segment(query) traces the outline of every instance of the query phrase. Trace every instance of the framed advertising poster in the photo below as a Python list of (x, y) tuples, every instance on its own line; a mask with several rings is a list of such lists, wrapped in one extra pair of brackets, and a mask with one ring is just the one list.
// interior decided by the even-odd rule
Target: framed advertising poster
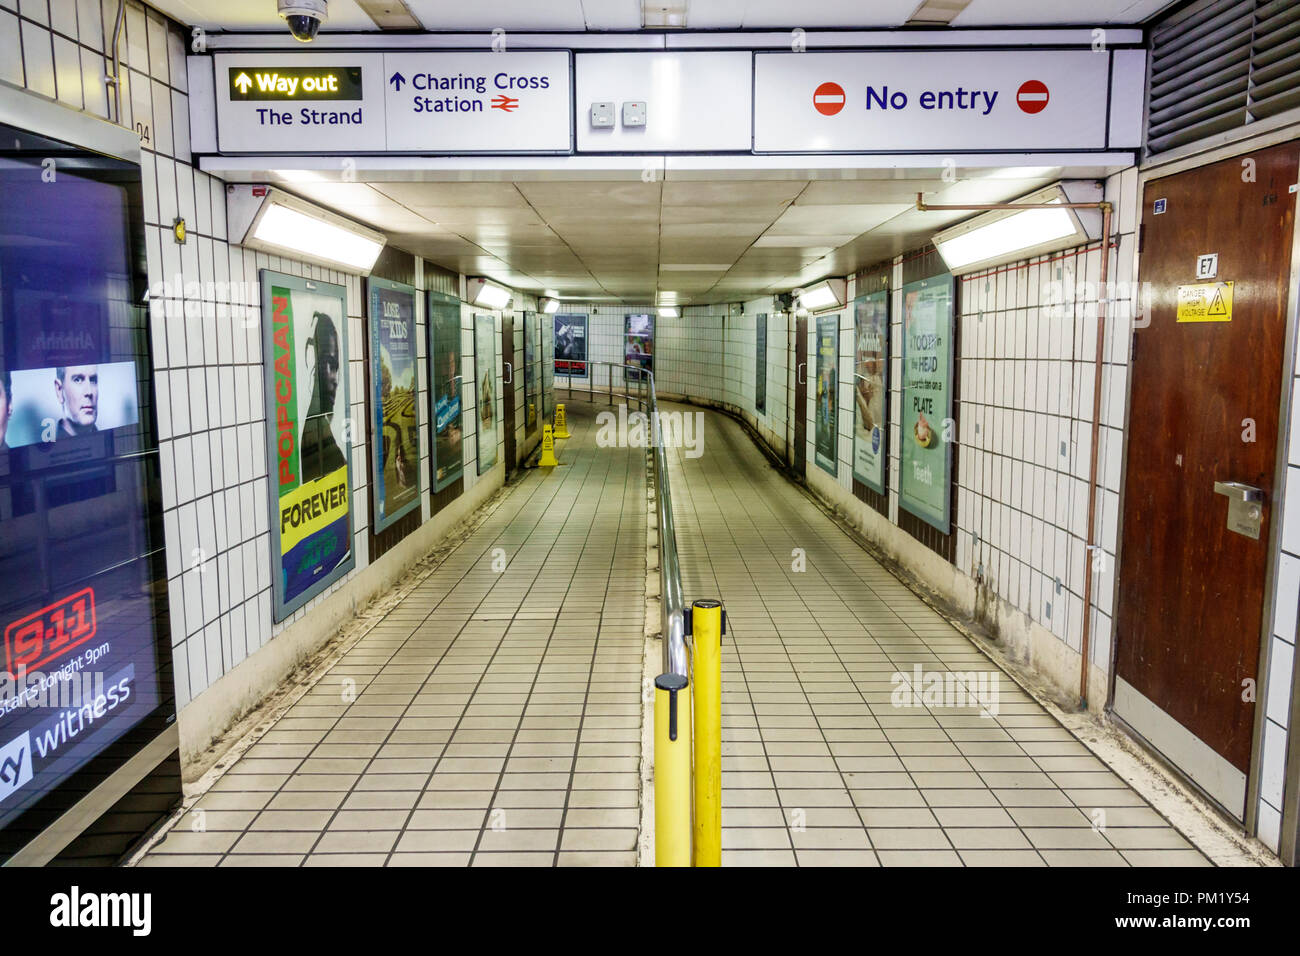
[(569, 378), (586, 378), (588, 374), (587, 359), (587, 338), (588, 316), (584, 314), (571, 314), (567, 315), (555, 314), (554, 319), (554, 372)]
[(624, 376), (626, 381), (640, 381), (643, 377), (642, 370), (653, 373), (654, 316), (650, 314), (627, 314), (625, 318), (625, 343), (624, 364), (633, 368), (624, 368)]
[(765, 414), (767, 375), (767, 338), (768, 314), (757, 314), (756, 319), (755, 387), (755, 410), (757, 414)]
[(838, 380), (837, 371), (839, 328), (840, 315), (834, 314), (817, 318), (816, 335), (815, 433), (814, 440), (816, 463), (831, 476), (837, 476), (837, 424)]
[(350, 448), (346, 290), (343, 286), (262, 270), (268, 459), (270, 482), (273, 599), (275, 621), (284, 619), (354, 567)]
[(854, 389), (853, 474), (858, 480), (882, 495), (886, 493), (889, 371), (889, 291), (881, 291), (859, 297), (854, 301), (855, 350), (854, 367)]
[(463, 472), (463, 420), (461, 399), (463, 382), (461, 372), (462, 350), (461, 301), (457, 298), (430, 290), (427, 294), (427, 323), (431, 417), (434, 437), (430, 468), (434, 492), (440, 491), (459, 479)]
[[(149, 327), (169, 318), (161, 295), (146, 312), (145, 233), (140, 171), (135, 138), (106, 131), (100, 152), (66, 146), (0, 123), (0, 366), (0, 746), (0, 864), (11, 859), (29, 866), (54, 860), (124, 793), (97, 804), (114, 786), (132, 788), (174, 747), (175, 707), (171, 657), (173, 634), (186, 635), (183, 613), (169, 620), (160, 460)], [(75, 852), (110, 863), (180, 798), (179, 780), (173, 792), (132, 804), (136, 817), (117, 829), (105, 827)], [(185, 555), (186, 575), (216, 569)], [(153, 758), (146, 749), (161, 742), (167, 747)], [(63, 815), (79, 803), (83, 809), (70, 820)]]
[(902, 384), (900, 506), (946, 535), (950, 531), (950, 496), (952, 394), (953, 278), (946, 274), (903, 285), (903, 379)]
[(475, 315), (475, 334), (476, 404), (478, 431), (477, 452), (478, 464), (477, 473), (481, 475), (495, 465), (497, 460), (498, 421), (496, 403), (496, 391), (497, 349), (498, 337), (495, 317), (491, 315)]
[(539, 419), (540, 409), (538, 405), (539, 328), (538, 315), (534, 312), (524, 312), (524, 347), (525, 351), (524, 372), (524, 400), (525, 434), (530, 435), (536, 430)]
[(420, 426), (417, 405), (415, 291), (411, 286), (372, 277), (367, 280), (369, 315), (369, 365), (371, 400), (372, 521), (374, 532), (383, 531), (403, 516), (419, 506)]

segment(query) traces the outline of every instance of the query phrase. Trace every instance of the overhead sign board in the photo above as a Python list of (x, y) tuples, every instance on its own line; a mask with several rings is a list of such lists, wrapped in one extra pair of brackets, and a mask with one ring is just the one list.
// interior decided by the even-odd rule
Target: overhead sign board
[(218, 54), (214, 57), (218, 147), (221, 153), (331, 153), (351, 155), (388, 152), (465, 154), (470, 153), (569, 153), (572, 143), (572, 88), (570, 54), (566, 51), (491, 52)]
[(755, 53), (754, 150), (760, 153), (803, 153), (939, 151), (945, 152), (1107, 148), (1110, 53), (1086, 50), (1056, 51), (946, 51), (791, 53)]

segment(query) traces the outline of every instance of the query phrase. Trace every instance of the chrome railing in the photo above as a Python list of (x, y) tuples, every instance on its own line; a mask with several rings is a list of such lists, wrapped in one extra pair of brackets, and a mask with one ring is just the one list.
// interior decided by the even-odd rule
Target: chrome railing
[[(615, 395), (637, 402), (643, 407), (649, 419), (654, 468), (659, 547), (660, 593), (664, 672), (690, 677), (690, 655), (685, 632), (685, 612), (672, 509), (669, 474), (653, 373), (640, 367), (616, 363), (586, 361), (586, 389), (578, 388), (578, 394), (585, 392), (594, 404), (598, 395), (607, 393), (612, 406)], [(556, 368), (553, 387), (559, 392), (561, 375), (565, 380), (565, 390), (571, 399), (574, 393), (573, 374)], [(598, 391), (597, 368), (607, 368), (605, 389)], [(615, 369), (622, 369), (621, 382), (615, 383)]]

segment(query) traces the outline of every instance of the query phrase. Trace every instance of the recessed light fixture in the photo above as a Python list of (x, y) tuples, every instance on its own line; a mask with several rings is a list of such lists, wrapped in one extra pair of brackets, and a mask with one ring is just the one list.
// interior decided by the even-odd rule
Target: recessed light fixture
[(548, 297), (544, 297), (539, 300), (539, 307), (542, 312), (546, 314), (553, 314), (558, 311), (560, 303), (557, 298)]
[(674, 306), (659, 306), (657, 310), (659, 316), (665, 318), (680, 318), (680, 309)]

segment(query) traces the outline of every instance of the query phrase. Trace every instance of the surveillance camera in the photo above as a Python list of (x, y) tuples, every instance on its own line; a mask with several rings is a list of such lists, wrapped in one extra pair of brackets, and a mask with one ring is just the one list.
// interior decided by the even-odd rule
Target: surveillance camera
[(315, 38), (321, 25), (327, 18), (327, 0), (277, 0), (279, 14), (286, 22), (293, 37), (301, 42), (310, 42)]

